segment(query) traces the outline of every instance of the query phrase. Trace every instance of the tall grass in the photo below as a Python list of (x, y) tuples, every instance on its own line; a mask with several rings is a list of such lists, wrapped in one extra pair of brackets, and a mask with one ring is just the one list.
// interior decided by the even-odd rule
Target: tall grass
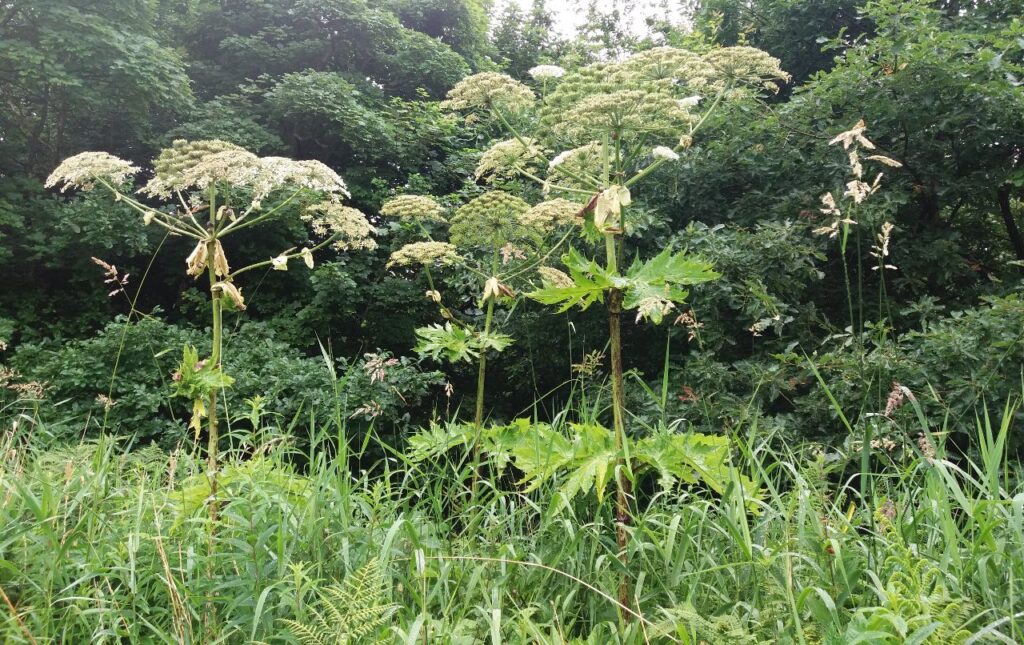
[[(285, 432), (268, 426), (248, 435), (237, 429), (221, 475), (223, 511), (215, 550), (208, 551), (203, 504), (210, 491), (199, 454), (146, 448), (127, 452), (109, 437), (60, 449), (35, 449), (32, 434), (44, 431), (24, 421), (3, 434), (0, 450), (0, 640), (7, 642), (295, 642), (294, 624), (312, 626), (332, 609), (330, 591), (370, 561), (380, 568), (384, 590), (361, 606), (333, 607), (343, 612), (363, 611), (385, 619), (358, 642), (449, 643), (493, 642), (688, 643), (1020, 642), (1024, 617), (1019, 590), (1024, 578), (1024, 489), (1005, 449), (1016, 407), (1012, 402), (998, 411), (980, 409), (976, 425), (977, 455), (947, 455), (941, 439), (950, 429), (918, 412), (908, 435), (922, 434), (918, 451), (895, 460), (882, 453), (872, 454), (872, 487), (859, 487), (859, 453), (838, 460), (776, 440), (753, 423), (736, 437), (736, 461), (764, 490), (753, 514), (739, 492), (719, 499), (700, 489), (639, 490), (628, 542), (635, 620), (625, 621), (616, 596), (622, 572), (617, 550), (612, 502), (580, 499), (556, 517), (547, 513), (554, 487), (524, 493), (511, 479), (481, 478), (475, 494), (466, 485), (472, 464), (451, 454), (413, 465), (396, 446), (385, 446), (388, 457), (360, 472), (349, 470), (342, 410), (331, 425), (318, 428), (309, 449), (298, 455)], [(204, 620), (209, 602), (216, 606), (216, 624)]]

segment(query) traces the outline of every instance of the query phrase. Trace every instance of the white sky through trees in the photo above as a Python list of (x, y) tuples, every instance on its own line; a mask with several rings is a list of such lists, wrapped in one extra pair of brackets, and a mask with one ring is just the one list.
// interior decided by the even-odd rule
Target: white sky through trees
[[(663, 19), (667, 18), (674, 23), (685, 22), (687, 2), (668, 0), (596, 0), (597, 9), (606, 14), (617, 9), (623, 19), (625, 30), (634, 35), (647, 34), (646, 19), (652, 17)], [(563, 36), (573, 36), (585, 22), (591, 0), (547, 0), (546, 7), (553, 17), (555, 30)], [(493, 17), (500, 16), (508, 4), (515, 3), (519, 5), (524, 14), (528, 15), (534, 0), (496, 0)]]

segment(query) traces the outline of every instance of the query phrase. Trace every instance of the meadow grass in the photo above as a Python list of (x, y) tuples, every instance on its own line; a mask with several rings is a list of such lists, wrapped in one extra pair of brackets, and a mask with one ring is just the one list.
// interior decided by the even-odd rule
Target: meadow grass
[[(558, 481), (527, 492), (509, 476), (483, 477), (472, 492), (473, 462), (456, 453), (413, 464), (396, 447), (382, 446), (387, 456), (357, 472), (337, 449), (347, 445), (343, 415), (316, 431), (308, 448), (297, 450), (287, 431), (268, 426), (255, 433), (234, 432), (221, 477), (223, 511), (211, 550), (205, 505), (209, 492), (202, 456), (184, 449), (168, 452), (152, 447), (127, 451), (110, 437), (52, 449), (35, 448), (45, 429), (22, 416), (3, 436), (0, 484), (0, 633), (4, 642), (296, 642), (303, 626), (333, 625), (353, 642), (493, 643), (1020, 642), (1024, 615), (1018, 590), (1024, 577), (1024, 491), (1005, 451), (1015, 405), (994, 411), (983, 408), (972, 431), (979, 449), (972, 457), (946, 454), (942, 439), (949, 430), (917, 410), (918, 450), (897, 460), (873, 453), (868, 472), (859, 469), (860, 454), (851, 455), (848, 468), (810, 447), (791, 447), (752, 424), (734, 438), (737, 463), (764, 491), (753, 504), (736, 489), (720, 497), (693, 486), (663, 490), (638, 482), (629, 544), (632, 609), (616, 602), (621, 570), (611, 501), (581, 497), (557, 515), (548, 512)], [(358, 586), (365, 566), (375, 567), (380, 584)], [(349, 633), (354, 617), (369, 630)]]

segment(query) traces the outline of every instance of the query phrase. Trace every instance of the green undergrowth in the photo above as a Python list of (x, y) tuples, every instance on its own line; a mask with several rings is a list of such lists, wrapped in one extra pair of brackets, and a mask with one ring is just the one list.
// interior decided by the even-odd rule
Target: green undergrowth
[[(24, 418), (3, 436), (0, 486), (0, 639), (6, 642), (100, 642), (671, 643), (976, 643), (1020, 641), (1024, 615), (1018, 590), (1024, 577), (1024, 487), (1007, 463), (1006, 442), (1015, 408), (983, 411), (972, 431), (980, 448), (971, 456), (946, 454), (942, 436), (951, 429), (923, 424), (913, 451), (874, 450), (865, 482), (855, 467), (859, 453), (843, 456), (790, 446), (753, 425), (729, 440), (734, 467), (758, 492), (753, 498), (736, 486), (713, 487), (636, 474), (628, 561), (634, 604), (626, 609), (615, 602), (622, 566), (617, 556), (612, 503), (570, 469), (545, 471), (543, 478), (513, 466), (523, 455), (512, 449), (505, 470), (489, 465), (474, 488), (469, 483), (475, 468), (459, 445), (402, 451), (385, 445), (385, 459), (351, 470), (336, 448), (345, 437), (328, 425), (302, 450), (272, 428), (239, 440), (225, 459), (220, 482), (222, 513), (211, 549), (205, 505), (209, 492), (202, 459), (184, 449), (138, 448), (128, 452), (107, 436), (53, 450), (32, 448), (31, 433), (40, 431)], [(563, 454), (582, 427), (543, 426), (534, 433), (560, 445), (552, 454)], [(529, 434), (530, 424), (522, 421), (514, 431)]]

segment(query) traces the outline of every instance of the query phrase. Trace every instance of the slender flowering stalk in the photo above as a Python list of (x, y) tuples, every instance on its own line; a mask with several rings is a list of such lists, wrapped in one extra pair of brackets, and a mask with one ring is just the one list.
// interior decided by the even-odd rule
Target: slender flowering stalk
[[(851, 226), (858, 225), (854, 218), (857, 208), (880, 189), (884, 173), (878, 172), (870, 183), (866, 181), (863, 161), (875, 162), (891, 168), (901, 168), (903, 163), (882, 154), (872, 154), (861, 159), (862, 151), (874, 151), (878, 147), (866, 137), (867, 125), (860, 119), (852, 128), (836, 135), (828, 145), (841, 145), (846, 153), (851, 177), (846, 183), (842, 196), (847, 202), (841, 206), (831, 191), (821, 197), (821, 213), (832, 219), (831, 224), (813, 229), (814, 234), (825, 235), (832, 239), (839, 239), (846, 290), (850, 328), (859, 331), (862, 326), (855, 324), (855, 319), (851, 282), (846, 253)], [(888, 239), (893, 225), (885, 223), (878, 237), (879, 244), (870, 255), (879, 259), (879, 267), (895, 269), (892, 265), (886, 264), (884, 259), (888, 254)], [(880, 289), (880, 301), (884, 300), (884, 274)], [(858, 276), (860, 276), (860, 266), (858, 262)]]

